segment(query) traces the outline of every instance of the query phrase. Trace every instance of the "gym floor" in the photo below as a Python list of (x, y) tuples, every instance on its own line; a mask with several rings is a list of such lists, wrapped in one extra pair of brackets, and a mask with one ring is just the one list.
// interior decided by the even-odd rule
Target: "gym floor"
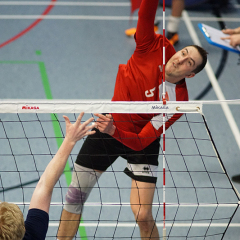
[[(0, 99), (111, 99), (119, 64), (127, 62), (134, 50), (135, 46), (134, 39), (125, 36), (125, 29), (136, 26), (137, 13), (134, 13), (132, 20), (129, 20), (130, 12), (130, 4), (128, 0), (96, 0), (89, 2), (85, 2), (77, 0), (67, 1), (39, 1), (35, 0), (29, 1), (0, 1), (0, 64), (1, 78)], [(209, 52), (209, 67), (192, 79), (187, 80), (190, 100), (225, 100), (239, 99), (240, 83), (239, 79), (240, 69), (238, 64), (239, 60), (239, 54), (225, 51), (208, 43), (205, 39), (198, 27), (198, 23), (203, 23), (219, 29), (224, 24), (231, 29), (240, 26), (240, 3), (236, 0), (231, 0), (227, 7), (213, 10), (210, 4), (204, 3), (184, 10), (179, 31), (180, 42), (175, 46), (177, 51), (188, 45), (199, 43)], [(102, 189), (101, 200), (105, 205), (102, 209), (99, 205), (99, 192), (98, 188), (91, 194), (83, 216), (86, 226), (84, 230), (90, 236), (96, 236), (81, 239), (111, 238), (115, 233), (116, 239), (122, 238), (128, 234), (133, 238), (139, 238), (139, 233), (135, 228), (135, 224), (127, 224), (134, 221), (129, 205), (129, 195), (130, 179), (121, 172), (117, 173), (118, 181), (122, 187), (120, 200), (117, 191), (108, 192), (110, 187), (107, 173), (102, 177), (101, 184), (107, 187)], [(230, 111), (226, 111), (225, 105), (217, 104), (204, 104), (203, 111), (216, 146), (227, 172), (230, 177), (240, 174), (240, 136), (239, 132), (240, 120), (240, 112), (239, 105), (229, 105)], [(66, 189), (66, 181), (63, 175), (57, 187), (62, 186), (61, 192), (53, 195), (53, 205), (50, 212), (50, 223), (47, 239), (53, 239), (56, 234), (61, 209), (59, 205), (54, 206), (54, 202), (63, 202)], [(240, 211), (239, 208), (223, 240), (238, 240), (240, 235)], [(19, 191), (15, 189), (4, 194), (0, 192), (0, 199), (13, 202), (19, 202), (18, 195)], [(19, 183), (19, 179), (10, 179), (8, 175), (1, 171), (1, 182), (5, 188)], [(126, 223), (116, 229), (114, 224), (108, 224), (112, 218), (113, 222), (117, 215), (121, 215)], [(117, 161), (113, 167), (119, 171), (123, 170), (125, 165), (124, 161)], [(162, 8), (160, 7), (157, 14), (157, 18), (160, 22), (159, 27), (162, 28)], [(91, 224), (91, 219), (99, 219), (101, 214), (102, 225), (97, 227), (95, 223)], [(7, 169), (8, 162), (1, 159), (0, 171)], [(25, 201), (29, 203), (34, 182), (25, 197)], [(36, 178), (37, 174), (33, 175), (24, 175), (24, 180), (30, 181)], [(191, 214), (182, 208), (179, 212), (188, 219)], [(47, 165), (50, 159), (43, 159), (41, 169)], [(188, 231), (183, 227), (179, 227), (178, 235)], [(127, 203), (121, 207), (114, 207), (115, 202)], [(202, 227), (196, 227), (195, 233), (201, 234)], [(204, 238), (207, 239), (221, 239), (218, 235)], [(234, 183), (235, 188), (240, 192), (240, 183)], [(166, 16), (170, 16), (171, 8), (166, 8)], [(22, 207), (25, 217), (28, 208)], [(21, 165), (27, 168), (28, 164), (23, 161)], [(40, 62), (44, 64), (44, 69), (39, 66)], [(166, 197), (168, 202), (173, 202), (170, 198)], [(216, 14), (220, 14), (221, 19), (217, 18)], [(192, 195), (187, 191), (186, 196)], [(79, 149), (74, 149), (76, 154)], [(236, 201), (236, 197), (230, 201)], [(175, 239), (174, 235), (169, 239)], [(211, 86), (207, 89), (211, 81)], [(75, 238), (80, 238), (78, 234)]]

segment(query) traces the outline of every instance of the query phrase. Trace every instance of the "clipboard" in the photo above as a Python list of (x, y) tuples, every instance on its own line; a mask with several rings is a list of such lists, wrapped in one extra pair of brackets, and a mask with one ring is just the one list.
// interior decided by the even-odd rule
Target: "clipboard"
[(233, 47), (229, 44), (230, 40), (226, 39), (227, 40), (223, 40), (220, 38), (225, 37), (230, 35), (225, 34), (220, 30), (212, 27), (205, 24), (199, 23), (198, 26), (206, 39), (209, 43), (213, 45), (229, 51), (231, 51), (240, 54), (240, 46), (235, 47), (235, 48)]

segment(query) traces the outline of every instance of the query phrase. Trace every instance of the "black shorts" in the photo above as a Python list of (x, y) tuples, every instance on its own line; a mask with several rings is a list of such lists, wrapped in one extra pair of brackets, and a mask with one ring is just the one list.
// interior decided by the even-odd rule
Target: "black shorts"
[(128, 147), (109, 135), (100, 132), (95, 128), (96, 133), (87, 137), (78, 155), (76, 160), (76, 164), (89, 168), (101, 171), (105, 171), (119, 156), (127, 160), (127, 166), (124, 171), (127, 175), (134, 179), (138, 181), (156, 183), (157, 179), (158, 158), (159, 154), (160, 143), (160, 138), (157, 139), (144, 149), (140, 151), (135, 151)]

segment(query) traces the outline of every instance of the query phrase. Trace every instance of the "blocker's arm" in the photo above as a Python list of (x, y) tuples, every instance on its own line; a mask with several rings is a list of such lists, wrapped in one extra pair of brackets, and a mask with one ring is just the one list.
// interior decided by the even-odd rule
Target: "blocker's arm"
[(63, 116), (65, 120), (66, 126), (66, 135), (64, 140), (62, 144), (54, 157), (50, 162), (46, 168), (37, 185), (32, 196), (29, 209), (35, 208), (40, 209), (48, 213), (49, 213), (49, 210), (52, 194), (53, 189), (56, 183), (59, 179), (65, 167), (68, 158), (71, 152), (77, 141), (81, 140), (85, 136), (90, 135), (96, 132), (90, 130), (96, 125), (86, 126), (93, 121), (93, 117), (89, 119), (81, 125), (81, 120), (84, 114), (83, 111), (78, 117), (75, 123), (71, 124), (69, 119), (67, 116)]

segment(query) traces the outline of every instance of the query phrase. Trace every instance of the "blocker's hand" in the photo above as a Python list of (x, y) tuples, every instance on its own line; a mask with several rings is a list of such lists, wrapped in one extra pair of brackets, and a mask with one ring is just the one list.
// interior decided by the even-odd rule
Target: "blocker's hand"
[(111, 114), (106, 114), (106, 115), (95, 113), (97, 114), (93, 114), (98, 117), (98, 118), (95, 123), (97, 125), (96, 127), (100, 132), (105, 133), (106, 133), (112, 136), (114, 133), (116, 128), (113, 124), (113, 119)]
[(63, 118), (65, 119), (66, 129), (66, 134), (65, 139), (68, 140), (74, 144), (85, 136), (91, 135), (95, 133), (96, 132), (91, 129), (96, 126), (95, 125), (95, 124), (88, 126), (88, 124), (92, 122), (94, 120), (93, 116), (92, 118), (90, 118), (83, 123), (81, 123), (82, 118), (84, 114), (84, 112), (81, 112), (78, 117), (75, 123), (72, 124), (67, 116), (64, 115)]

